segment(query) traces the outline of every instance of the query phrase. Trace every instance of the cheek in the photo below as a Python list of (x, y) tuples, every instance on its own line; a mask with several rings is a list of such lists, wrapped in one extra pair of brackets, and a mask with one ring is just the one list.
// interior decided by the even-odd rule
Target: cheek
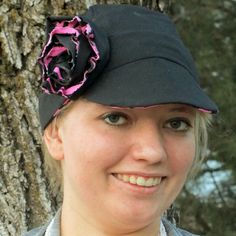
[(69, 135), (65, 137), (64, 150), (65, 157), (63, 162), (64, 168), (64, 178), (67, 191), (71, 191), (76, 192), (76, 195), (84, 199), (91, 200), (100, 193), (101, 189), (105, 192), (107, 185), (108, 177), (113, 166), (120, 162), (125, 154), (125, 146), (123, 140), (118, 137), (119, 136), (93, 129), (86, 128), (86, 129), (81, 128), (76, 132), (68, 132)]
[(106, 169), (120, 161), (120, 160), (124, 155), (126, 151), (125, 143), (122, 138), (119, 137), (119, 135), (113, 135), (109, 132), (100, 130), (98, 126), (96, 129), (88, 128), (90, 127), (84, 128), (82, 127), (76, 132), (69, 130), (68, 134), (65, 138), (64, 151), (66, 162), (69, 161), (71, 166), (77, 165), (77, 168), (81, 169), (86, 168), (86, 170), (90, 172), (99, 171)]
[(177, 141), (176, 140), (172, 143), (171, 144), (169, 150), (169, 166), (173, 174), (181, 174), (185, 176), (187, 175), (190, 170), (192, 166), (195, 155), (195, 141), (193, 136), (192, 135), (188, 137), (188, 138)]

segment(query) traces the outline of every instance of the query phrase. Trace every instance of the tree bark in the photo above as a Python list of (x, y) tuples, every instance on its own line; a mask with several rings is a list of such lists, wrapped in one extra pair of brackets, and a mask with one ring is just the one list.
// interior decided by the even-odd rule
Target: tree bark
[[(141, 4), (153, 9), (158, 9), (158, 1), (147, 0), (113, 1), (89, 0), (83, 1), (71, 0), (2, 0), (0, 8), (0, 120), (0, 219), (0, 235), (5, 236), (12, 235), (17, 236), (30, 229), (43, 223), (54, 214), (58, 206), (58, 199), (52, 195), (44, 170), (41, 146), (41, 136), (37, 110), (38, 110), (38, 102), (37, 97), (39, 90), (39, 85), (40, 79), (37, 61), (45, 35), (44, 31), (45, 25), (45, 20), (48, 15), (74, 15), (79, 14), (86, 10), (90, 5), (97, 3), (122, 3)], [(165, 1), (162, 1), (162, 8)]]

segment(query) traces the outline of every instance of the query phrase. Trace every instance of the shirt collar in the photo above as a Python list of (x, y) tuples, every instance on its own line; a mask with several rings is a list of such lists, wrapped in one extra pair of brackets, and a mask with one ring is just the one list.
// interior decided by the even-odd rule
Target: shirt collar
[(47, 227), (46, 232), (45, 230), (45, 235), (43, 236), (58, 236), (62, 235), (60, 233), (60, 224), (61, 214), (61, 210), (59, 210), (56, 214), (54, 218), (51, 221)]

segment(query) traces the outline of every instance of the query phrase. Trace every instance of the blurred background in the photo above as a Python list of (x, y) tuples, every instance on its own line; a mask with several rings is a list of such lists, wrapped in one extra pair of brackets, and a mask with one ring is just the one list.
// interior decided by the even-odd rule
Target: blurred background
[(228, 236), (236, 235), (236, 116), (236, 0), (180, 0), (176, 1), (132, 0), (121, 1), (113, 0), (79, 0), (0, 0), (0, 159), (0, 236), (18, 235), (27, 230), (43, 223), (54, 214), (60, 204), (60, 196), (52, 192), (48, 183), (49, 176), (45, 174), (41, 146), (41, 131), (39, 125), (37, 111), (37, 97), (39, 90), (39, 69), (36, 64), (36, 60), (39, 55), (44, 37), (45, 18), (49, 15), (73, 15), (80, 14), (91, 5), (98, 3), (109, 4), (113, 3), (143, 5), (155, 10), (162, 10), (171, 17), (177, 26), (178, 30), (193, 56), (199, 69), (202, 85), (208, 94), (215, 100), (219, 107), (220, 113), (214, 121), (210, 130), (209, 141), (209, 148), (206, 152), (206, 159), (198, 175), (188, 182), (176, 202), (174, 212), (178, 226), (182, 227), (199, 234), (213, 236), (217, 235)]
[(190, 0), (173, 1), (169, 12), (176, 23), (180, 33), (188, 46), (197, 64), (200, 74), (202, 85), (219, 106), (220, 113), (210, 129), (209, 142), (209, 147), (206, 159), (199, 174), (190, 182), (186, 186), (176, 204), (180, 210), (180, 225), (198, 232), (203, 235), (220, 235), (229, 236), (236, 235), (236, 118), (236, 62), (235, 58), (236, 54), (236, 0), (229, 1), (207, 0), (202, 1)]

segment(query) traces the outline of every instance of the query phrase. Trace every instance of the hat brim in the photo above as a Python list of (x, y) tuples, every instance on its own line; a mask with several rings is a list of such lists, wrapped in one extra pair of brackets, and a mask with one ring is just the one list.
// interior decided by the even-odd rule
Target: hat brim
[(126, 64), (118, 68), (103, 73), (99, 79), (95, 83), (95, 84), (82, 96), (91, 101), (105, 105), (123, 107), (145, 107), (162, 104), (179, 103), (189, 105), (215, 113), (217, 113), (218, 109), (216, 105), (204, 92), (188, 71), (182, 65), (166, 59), (160, 58), (148, 58)]

